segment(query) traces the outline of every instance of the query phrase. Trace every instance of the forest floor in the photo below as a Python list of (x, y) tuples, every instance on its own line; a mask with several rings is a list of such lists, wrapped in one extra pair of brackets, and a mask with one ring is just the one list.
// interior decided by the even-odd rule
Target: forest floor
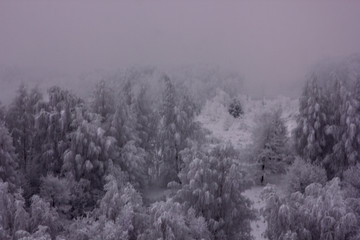
[[(208, 102), (197, 119), (202, 125), (206, 129), (210, 131), (212, 136), (220, 142), (229, 142), (237, 149), (246, 153), (253, 143), (252, 136), (257, 124), (261, 124), (261, 114), (267, 111), (273, 111), (280, 107), (283, 109), (282, 116), (288, 129), (289, 137), (291, 132), (296, 125), (297, 101), (284, 98), (280, 98), (268, 101), (264, 104), (259, 100), (251, 100), (243, 98), (242, 101), (244, 109), (244, 113), (241, 118), (235, 119), (227, 112), (226, 105), (226, 100), (224, 95), (218, 94), (213, 100)], [(265, 186), (266, 185), (255, 185), (245, 191), (244, 195), (250, 199), (253, 203), (253, 207), (258, 216), (257, 220), (251, 222), (252, 234), (255, 240), (260, 240), (267, 239), (263, 236), (266, 229), (266, 222), (260, 213), (261, 209), (265, 206), (265, 202), (261, 199), (260, 195)], [(279, 194), (283, 194), (284, 186), (285, 184), (283, 175), (273, 175), (271, 176), (266, 176), (265, 179), (266, 183), (274, 185), (275, 189)], [(248, 165), (252, 163), (244, 162)]]

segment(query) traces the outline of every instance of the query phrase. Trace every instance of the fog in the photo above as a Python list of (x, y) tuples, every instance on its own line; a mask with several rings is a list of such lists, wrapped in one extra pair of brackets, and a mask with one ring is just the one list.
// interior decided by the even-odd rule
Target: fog
[(240, 73), (243, 77), (249, 92), (282, 93), (297, 92), (310, 66), (323, 59), (346, 56), (360, 51), (360, 13), (360, 2), (352, 1), (296, 1), (176, 1), (110, 1), (104, 2), (82, 1), (0, 1), (0, 64), (2, 69), (12, 69), (16, 71), (32, 72), (21, 81), (29, 81), (37, 78), (44, 73), (48, 76), (71, 76), (76, 80), (81, 73), (99, 70), (110, 71), (135, 65), (140, 66), (153, 66), (166, 69), (187, 65), (211, 64)]
[(218, 240), (315, 239), (352, 240), (360, 238), (360, 1), (243, 1), (239, 0), (215, 1), (196, 0), (190, 1), (139, 0), (125, 1), (46, 0), (18, 1), (0, 0), (0, 240), (100, 240), (195, 239)]

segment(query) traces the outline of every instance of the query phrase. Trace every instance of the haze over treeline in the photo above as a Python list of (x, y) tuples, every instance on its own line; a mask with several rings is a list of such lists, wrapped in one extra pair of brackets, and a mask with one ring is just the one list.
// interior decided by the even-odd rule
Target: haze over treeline
[[(360, 51), (360, 34), (358, 28), (360, 3), (353, 1), (342, 2), (330, 1), (300, 1), (296, 2), (278, 1), (229, 1), (224, 3), (215, 1), (176, 2), (156, 1), (111, 1), (104, 3), (92, 1), (15, 1), (1, 1), (0, 6), (0, 75), (2, 83), (10, 74), (25, 75), (16, 77), (22, 81), (49, 82), (51, 78), (55, 83), (62, 79), (73, 79), (67, 82), (84, 81), (85, 77), (100, 70), (107, 73), (134, 66), (152, 66), (165, 70), (191, 65), (210, 65), (237, 72), (242, 76), (246, 87), (251, 94), (298, 94), (306, 73), (311, 66), (322, 59), (347, 56)], [(82, 84), (69, 85), (77, 89)]]

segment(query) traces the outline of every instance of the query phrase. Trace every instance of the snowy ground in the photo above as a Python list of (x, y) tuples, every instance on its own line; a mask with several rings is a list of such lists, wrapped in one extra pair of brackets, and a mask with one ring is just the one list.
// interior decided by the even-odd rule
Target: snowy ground
[[(282, 116), (286, 123), (289, 136), (296, 125), (296, 121), (295, 121), (298, 108), (298, 104), (297, 100), (293, 100), (283, 97), (271, 100), (265, 100), (265, 104), (263, 104), (262, 100), (254, 100), (244, 97), (240, 97), (244, 108), (244, 114), (242, 118), (236, 119), (229, 115), (226, 108), (230, 98), (223, 92), (219, 91), (217, 95), (212, 101), (208, 101), (197, 120), (207, 129), (211, 132), (214, 137), (222, 142), (231, 142), (234, 147), (240, 150), (243, 150), (249, 147), (252, 143), (252, 134), (255, 127), (262, 120), (260, 119), (261, 114), (267, 111), (273, 111), (280, 107), (282, 108)], [(258, 213), (259, 218), (251, 223), (252, 230), (252, 234), (255, 240), (259, 240), (266, 239), (263, 234), (266, 228), (266, 223), (260, 215), (260, 209), (266, 204), (260, 199), (260, 194), (264, 187), (262, 186), (254, 186), (243, 193), (253, 202), (253, 207)], [(274, 184), (276, 189), (281, 193), (284, 185), (283, 176), (272, 176), (267, 178), (269, 183)]]
[(256, 220), (251, 222), (252, 234), (253, 235), (255, 240), (259, 240), (266, 239), (263, 235), (266, 229), (266, 223), (264, 219), (260, 214), (260, 210), (264, 207), (265, 203), (261, 200), (260, 195), (264, 187), (260, 186), (255, 186), (245, 191), (244, 194), (246, 196), (253, 202), (253, 208), (257, 211), (259, 218)]
[(228, 113), (226, 107), (229, 102), (229, 98), (226, 93), (219, 90), (217, 96), (212, 100), (207, 102), (197, 120), (202, 123), (203, 127), (211, 131), (214, 137), (215, 137), (221, 141), (226, 142), (230, 141), (236, 149), (242, 149), (247, 148), (252, 142), (252, 133), (257, 123), (261, 122), (261, 115), (266, 112), (272, 112), (279, 108), (282, 108), (282, 116), (286, 123), (289, 136), (296, 125), (296, 116), (298, 109), (298, 101), (284, 97), (280, 97), (270, 100), (265, 99), (265, 104), (263, 104), (262, 100), (253, 100), (244, 96), (239, 97), (244, 108), (244, 114), (241, 118), (235, 119)]

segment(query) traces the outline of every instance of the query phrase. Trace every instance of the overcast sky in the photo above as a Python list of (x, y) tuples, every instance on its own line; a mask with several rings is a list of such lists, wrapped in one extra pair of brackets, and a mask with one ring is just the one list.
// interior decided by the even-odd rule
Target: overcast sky
[(90, 71), (94, 69), (107, 69), (122, 68), (133, 65), (153, 65), (163, 67), (209, 63), (236, 70), (242, 74), (248, 82), (252, 82), (258, 85), (268, 86), (274, 83), (278, 86), (289, 84), (303, 78), (309, 66), (324, 58), (345, 56), (360, 51), (360, 1), (300, 1), (127, 1), (37, 1), (12, 1), (0, 0), (0, 65), (27, 67), (65, 72), (75, 72)]

